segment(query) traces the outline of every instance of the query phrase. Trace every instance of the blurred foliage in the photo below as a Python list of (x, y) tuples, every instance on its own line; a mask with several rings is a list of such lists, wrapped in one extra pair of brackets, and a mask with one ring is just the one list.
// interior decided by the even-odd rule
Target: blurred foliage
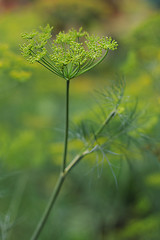
[[(3, 79), (7, 75), (8, 79), (14, 79), (22, 82), (27, 80), (31, 77), (32, 73), (32, 72), (28, 70), (33, 68), (27, 65), (25, 61), (19, 56), (10, 50), (8, 45), (4, 43), (1, 43), (0, 46), (0, 60), (1, 58), (0, 65), (0, 69), (1, 79)], [(2, 80), (1, 83), (2, 84), (3, 84)]]
[(104, 1), (100, 1), (98, 5), (95, 0), (82, 1), (78, 0), (68, 0), (64, 2), (63, 0), (57, 1), (51, 1), (49, 0), (45, 1), (41, 0), (41, 5), (37, 2), (37, 6), (40, 6), (40, 7), (42, 11), (42, 5), (45, 10), (44, 12), (49, 16), (46, 16), (48, 21), (52, 23), (50, 24), (54, 26), (56, 21), (56, 25), (57, 31), (68, 28), (73, 27), (77, 27), (81, 26), (86, 27), (99, 21), (100, 20), (102, 20), (104, 15), (109, 15), (107, 14), (111, 11), (109, 7), (108, 8), (108, 3)]
[[(40, 239), (46, 239), (71, 240), (106, 240), (124, 239), (129, 240), (158, 240), (160, 233), (159, 227), (160, 217), (160, 193), (159, 188), (160, 176), (159, 172), (160, 150), (160, 133), (159, 129), (160, 123), (159, 111), (160, 101), (159, 83), (160, 75), (160, 36), (159, 27), (160, 23), (159, 10), (154, 8), (158, 1), (137, 1), (130, 2), (126, 0), (121, 1), (90, 1), (76, 1), (72, 0), (62, 1), (24, 1), (16, 1), (22, 4), (21, 8), (17, 4), (13, 11), (6, 6), (0, 17), (0, 52), (0, 220), (1, 238), (14, 240), (21, 239), (29, 239), (45, 206), (57, 178), (63, 147), (64, 96), (65, 88), (62, 81), (37, 65), (33, 66), (26, 63), (20, 55), (19, 45), (21, 41), (21, 33), (31, 30), (47, 23), (54, 26), (56, 32), (73, 27), (78, 28), (82, 26), (86, 31), (106, 34), (111, 33), (119, 43), (118, 54), (111, 55), (103, 64), (91, 72), (71, 83), (71, 102), (70, 113), (72, 117), (70, 125), (78, 129), (82, 139), (88, 134), (93, 133), (92, 122), (100, 121), (103, 116), (99, 107), (94, 108), (95, 96), (91, 95), (94, 89), (105, 89), (115, 77), (115, 72), (124, 75), (126, 80), (125, 100), (118, 114), (123, 116), (121, 125), (116, 121), (111, 124), (115, 130), (133, 119), (131, 113), (136, 106), (137, 111), (133, 115), (135, 121), (130, 130), (128, 138), (123, 138), (112, 145), (107, 154), (111, 165), (100, 156), (94, 155), (83, 160), (67, 180), (56, 206)], [(72, 140), (73, 135), (70, 131), (71, 140), (69, 146), (69, 160), (76, 152), (83, 147), (83, 142), (75, 136), (76, 140)], [(123, 156), (115, 153), (119, 153), (120, 146), (125, 144)], [(104, 108), (109, 112), (110, 107), (101, 99)], [(106, 131), (107, 136), (113, 133), (111, 126)], [(118, 188), (116, 188), (114, 174), (117, 180)], [(88, 119), (87, 125), (83, 123), (85, 119)], [(131, 142), (129, 151), (127, 144)], [(135, 99), (139, 99), (137, 105)], [(124, 115), (126, 109), (128, 114)]]

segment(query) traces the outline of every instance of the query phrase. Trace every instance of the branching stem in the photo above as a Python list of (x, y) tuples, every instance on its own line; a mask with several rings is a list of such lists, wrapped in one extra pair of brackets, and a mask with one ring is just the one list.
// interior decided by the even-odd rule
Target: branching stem
[(71, 162), (64, 170), (64, 172), (61, 172), (59, 176), (59, 178), (52, 194), (47, 206), (37, 227), (31, 238), (31, 240), (37, 240), (46, 223), (50, 213), (58, 196), (65, 179), (67, 175), (78, 162), (84, 157), (95, 150), (96, 148), (95, 146), (93, 149), (89, 151), (89, 150), (84, 151), (82, 154), (76, 156)]
[[(58, 196), (65, 179), (68, 174), (80, 161), (82, 159), (89, 154), (97, 150), (98, 145), (94, 146), (90, 151), (89, 148), (89, 147), (80, 154), (79, 154), (66, 166), (67, 149), (68, 141), (69, 120), (69, 80), (67, 80), (66, 89), (66, 118), (65, 135), (64, 154), (63, 158), (62, 167), (58, 180), (50, 199), (43, 215), (36, 229), (31, 238), (31, 240), (37, 240), (46, 223), (50, 213), (53, 207)], [(117, 112), (116, 110), (115, 110), (111, 112), (102, 125), (96, 132), (94, 137), (97, 138), (107, 124), (113, 119)]]

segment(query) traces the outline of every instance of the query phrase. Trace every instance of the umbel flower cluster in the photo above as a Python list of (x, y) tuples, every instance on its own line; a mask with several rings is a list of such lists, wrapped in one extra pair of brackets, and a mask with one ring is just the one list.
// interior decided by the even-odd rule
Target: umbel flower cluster
[(34, 31), (30, 33), (26, 33), (21, 36), (27, 41), (21, 47), (22, 55), (27, 58), (30, 63), (38, 62), (39, 63), (55, 74), (67, 80), (69, 80), (77, 76), (78, 76), (94, 67), (103, 60), (106, 56), (109, 50), (116, 50), (118, 45), (117, 42), (110, 37), (101, 37), (90, 35), (81, 28), (77, 31), (74, 29), (69, 30), (67, 33), (63, 32), (58, 33), (53, 41), (51, 32), (53, 28), (48, 25), (45, 27), (40, 27), (40, 31)]

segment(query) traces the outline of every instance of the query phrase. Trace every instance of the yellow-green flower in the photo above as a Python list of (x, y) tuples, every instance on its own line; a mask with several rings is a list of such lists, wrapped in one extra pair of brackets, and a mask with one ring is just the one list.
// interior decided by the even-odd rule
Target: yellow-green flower
[(48, 25), (44, 28), (41, 27), (39, 32), (34, 30), (33, 32), (23, 34), (22, 37), (28, 42), (21, 46), (22, 53), (25, 58), (31, 63), (37, 62), (39, 63), (55, 74), (67, 80), (69, 80), (93, 68), (105, 58), (109, 50), (116, 50), (118, 45), (116, 41), (111, 38), (105, 37), (101, 38), (97, 36), (91, 35), (84, 31), (83, 32), (81, 27), (78, 32), (74, 29), (70, 29), (68, 33), (62, 32), (56, 35), (56, 37), (53, 41), (51, 33), (53, 28)]

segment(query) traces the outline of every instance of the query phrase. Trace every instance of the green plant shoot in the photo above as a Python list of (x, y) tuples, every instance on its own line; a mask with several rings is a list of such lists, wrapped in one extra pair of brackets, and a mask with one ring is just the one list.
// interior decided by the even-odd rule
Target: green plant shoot
[[(66, 107), (65, 126), (64, 147), (64, 151), (61, 171), (57, 183), (45, 210), (43, 215), (38, 224), (30, 240), (34, 240), (38, 239), (41, 232), (47, 221), (49, 215), (53, 207), (58, 196), (64, 181), (66, 177), (75, 166), (86, 156), (94, 151), (98, 150), (98, 145), (96, 145), (93, 136), (90, 140), (90, 142), (86, 148), (82, 153), (78, 154), (67, 164), (67, 151), (68, 143), (69, 121), (69, 92), (70, 80), (88, 71), (97, 65), (104, 60), (107, 55), (109, 50), (116, 50), (118, 45), (117, 42), (110, 37), (103, 37), (101, 38), (97, 36), (91, 35), (84, 31), (83, 32), (81, 27), (78, 31), (71, 29), (68, 33), (60, 32), (53, 41), (51, 32), (53, 28), (48, 25), (44, 28), (40, 27), (40, 32), (34, 30), (33, 32), (23, 34), (22, 37), (28, 42), (21, 46), (22, 55), (27, 58), (30, 63), (38, 62), (50, 71), (60, 77), (64, 78), (66, 81)], [(105, 126), (114, 118), (117, 113), (117, 106), (106, 119), (102, 124), (95, 134), (95, 139), (99, 137)]]

